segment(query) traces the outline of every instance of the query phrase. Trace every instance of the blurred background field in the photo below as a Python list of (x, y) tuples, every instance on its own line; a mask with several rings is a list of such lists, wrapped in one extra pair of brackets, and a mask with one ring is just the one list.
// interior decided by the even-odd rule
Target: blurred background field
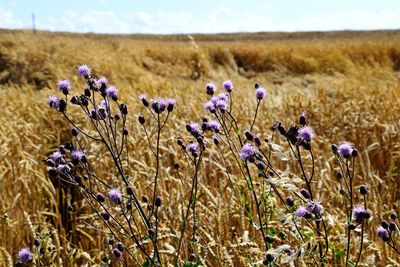
[[(370, 185), (374, 226), (380, 222), (380, 214), (386, 215), (394, 209), (399, 213), (400, 152), (400, 31), (271, 33), (208, 35), (103, 35), (18, 31), (0, 30), (0, 104), (3, 109), (0, 119), (0, 265), (8, 266), (13, 262), (19, 248), (32, 244), (36, 232), (50, 233), (52, 254), (73, 266), (90, 265), (100, 262), (105, 245), (104, 236), (90, 229), (85, 222), (90, 220), (84, 210), (67, 212), (68, 200), (61, 188), (48, 179), (43, 159), (61, 143), (70, 139), (69, 127), (59, 114), (47, 107), (47, 96), (55, 94), (57, 81), (64, 78), (71, 79), (74, 92), (79, 93), (85, 84), (75, 74), (76, 66), (83, 63), (91, 66), (96, 76), (105, 75), (119, 90), (121, 99), (126, 99), (129, 108), (132, 175), (139, 193), (145, 193), (151, 182), (145, 177), (151, 165), (141, 129), (136, 122), (136, 115), (143, 110), (138, 100), (138, 94), (145, 93), (150, 97), (173, 97), (177, 99), (176, 111), (164, 135), (162, 196), (168, 203), (163, 213), (162, 230), (166, 245), (172, 238), (171, 231), (179, 225), (179, 218), (173, 213), (181, 209), (182, 193), (172, 164), (183, 161), (174, 140), (184, 133), (185, 123), (203, 117), (204, 85), (210, 81), (220, 84), (227, 79), (233, 80), (237, 112), (242, 124), (252, 117), (255, 108), (254, 83), (258, 82), (268, 89), (268, 96), (262, 107), (256, 126), (256, 132), (266, 137), (271, 134), (270, 126), (278, 120), (289, 124), (296, 121), (301, 111), (306, 110), (317, 136), (315, 145), (318, 151), (318, 186), (321, 200), (329, 196), (340, 203), (335, 181), (334, 163), (330, 150), (330, 144), (348, 140), (361, 151), (358, 180)], [(209, 156), (202, 170), (200, 196), (203, 231), (203, 238), (209, 243), (207, 261), (210, 266), (245, 266), (249, 251), (246, 247), (254, 247), (253, 253), (260, 254), (256, 239), (243, 245), (245, 231), (255, 234), (243, 217), (237, 201), (228, 188), (228, 180)], [(382, 243), (368, 246), (363, 264), (400, 264), (390, 250), (375, 250)], [(107, 175), (110, 162), (105, 160), (96, 168), (100, 174)], [(375, 240), (375, 227), (369, 227), (369, 241)], [(91, 147), (92, 155), (103, 152), (96, 147)], [(328, 210), (335, 202), (323, 204)], [(190, 174), (189, 170), (182, 169), (183, 176)], [(83, 122), (83, 117), (76, 116), (77, 121)]]

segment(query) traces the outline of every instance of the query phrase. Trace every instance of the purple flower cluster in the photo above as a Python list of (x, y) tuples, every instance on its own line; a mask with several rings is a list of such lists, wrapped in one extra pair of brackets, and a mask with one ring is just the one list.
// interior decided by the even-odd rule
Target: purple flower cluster
[(340, 144), (338, 148), (338, 152), (342, 157), (346, 158), (350, 158), (350, 157), (352, 154), (353, 148), (351, 144), (352, 143), (347, 142), (343, 142), (345, 143)]
[(232, 92), (233, 86), (233, 84), (231, 80), (228, 80), (224, 81), (222, 85), (223, 85), (224, 89), (229, 93)]
[(352, 213), (352, 220), (358, 222), (356, 223), (361, 223), (365, 220), (368, 220), (371, 216), (371, 212), (365, 209), (364, 206), (359, 205), (354, 207)]
[(121, 204), (122, 202), (122, 196), (120, 190), (121, 189), (115, 188), (114, 188), (109, 191), (108, 196), (111, 201), (116, 204)]
[(299, 138), (306, 142), (311, 142), (315, 135), (313, 128), (312, 128), (309, 126), (304, 126), (298, 130), (298, 132)]
[(77, 72), (79, 76), (87, 78), (89, 77), (91, 73), (91, 69), (88, 65), (82, 64), (83, 65), (79, 65), (77, 69)]
[(58, 97), (54, 96), (49, 96), (48, 98), (48, 102), (49, 106), (53, 109), (57, 109), (59, 105), (60, 101), (60, 99)]
[(58, 84), (58, 90), (64, 94), (67, 95), (71, 89), (72, 88), (71, 83), (69, 80), (64, 79), (64, 80), (59, 81)]
[(258, 100), (262, 100), (265, 96), (266, 94), (266, 92), (265, 88), (261, 87), (257, 87), (259, 88), (256, 88), (256, 97)]
[(254, 146), (250, 144), (245, 144), (242, 148), (242, 150), (240, 154), (241, 159), (244, 161), (248, 161), (254, 158), (255, 153)]
[(33, 258), (33, 255), (28, 247), (21, 249), (18, 253), (18, 259), (20, 263), (28, 263), (32, 262)]

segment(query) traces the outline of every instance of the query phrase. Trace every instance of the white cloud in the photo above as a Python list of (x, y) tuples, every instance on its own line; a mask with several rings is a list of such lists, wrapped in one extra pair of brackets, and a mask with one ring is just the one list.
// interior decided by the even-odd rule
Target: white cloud
[(0, 28), (10, 28), (12, 29), (23, 28), (27, 26), (21, 21), (17, 20), (13, 18), (13, 13), (10, 11), (6, 10), (0, 6)]
[[(36, 27), (40, 29), (55, 31), (108, 33), (152, 33), (156, 34), (179, 33), (207, 33), (253, 31), (301, 31), (324, 30), (357, 29), (375, 29), (400, 28), (400, 9), (386, 10), (371, 12), (357, 10), (315, 14), (295, 20), (283, 20), (277, 16), (273, 6), (265, 5), (259, 8), (263, 12), (256, 13), (244, 12), (225, 6), (221, 6), (208, 12), (198, 13), (160, 11), (154, 12), (139, 11), (135, 12), (122, 12), (118, 13), (106, 11), (92, 11), (86, 12), (66, 11), (59, 17), (37, 18)], [(15, 20), (12, 13), (0, 7), (0, 28), (29, 28), (31, 24), (25, 24), (21, 21)], [(103, 2), (109, 0), (99, 0), (99, 5)]]

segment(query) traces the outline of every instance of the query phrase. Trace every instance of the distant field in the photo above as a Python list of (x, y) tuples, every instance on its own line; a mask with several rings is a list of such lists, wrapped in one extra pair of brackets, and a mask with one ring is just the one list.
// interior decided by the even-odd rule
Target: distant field
[[(235, 86), (235, 97), (241, 105), (236, 107), (240, 122), (248, 121), (254, 113), (255, 101), (253, 97), (254, 83), (258, 82), (268, 89), (267, 99), (262, 106), (254, 131), (266, 136), (270, 133), (270, 126), (277, 120), (290, 124), (296, 120), (301, 111), (306, 110), (317, 136), (314, 146), (319, 154), (318, 161), (320, 199), (330, 196), (338, 203), (340, 199), (337, 193), (329, 189), (336, 187), (333, 161), (330, 151), (330, 144), (346, 140), (351, 142), (361, 151), (358, 180), (370, 184), (374, 226), (380, 221), (379, 213), (386, 215), (395, 208), (399, 214), (400, 181), (400, 31), (301, 33), (247, 33), (212, 35), (120, 35), (104, 35), (16, 31), (0, 30), (0, 104), (3, 108), (0, 120), (0, 265), (8, 266), (20, 248), (32, 244), (35, 232), (52, 232), (49, 242), (54, 247), (53, 258), (62, 257), (64, 264), (72, 256), (71, 266), (90, 265), (100, 261), (105, 246), (104, 237), (86, 226), (85, 210), (70, 214), (66, 210), (69, 199), (47, 176), (43, 159), (61, 143), (69, 139), (69, 125), (46, 104), (47, 96), (55, 94), (57, 81), (64, 78), (70, 79), (77, 93), (85, 87), (75, 74), (76, 66), (83, 63), (92, 66), (95, 75), (104, 75), (119, 89), (120, 97), (128, 102), (130, 113), (130, 142), (133, 147), (144, 146), (143, 133), (136, 122), (136, 115), (143, 110), (138, 99), (139, 93), (145, 93), (150, 97), (173, 97), (177, 99), (176, 111), (164, 135), (163, 160), (165, 182), (160, 185), (168, 205), (163, 214), (162, 229), (166, 242), (175, 242), (169, 235), (169, 230), (179, 225), (179, 218), (174, 216), (174, 210), (180, 208), (180, 188), (174, 179), (173, 164), (184, 161), (175, 144), (176, 136), (185, 134), (185, 123), (203, 116), (204, 85), (211, 80), (220, 86), (225, 79), (231, 79)], [(257, 245), (256, 231), (250, 229), (247, 221), (239, 216), (242, 212), (235, 198), (226, 190), (228, 183), (223, 171), (214, 165), (210, 156), (201, 173), (202, 188), (199, 200), (202, 204), (204, 233), (214, 233), (215, 240), (204, 238), (210, 245), (206, 263), (211, 266), (245, 266), (248, 257), (254, 256), (235, 248), (246, 230), (250, 230), (252, 253), (262, 255), (262, 247)], [(150, 185), (145, 176), (153, 162), (148, 162), (149, 151), (136, 149), (131, 160), (137, 193), (144, 194)], [(393, 251), (376, 252), (376, 244), (365, 248), (365, 265), (400, 264)], [(106, 161), (98, 169), (99, 174), (107, 175), (110, 162)], [(369, 228), (369, 241), (377, 240), (374, 227)], [(94, 146), (90, 152), (101, 153)], [(333, 203), (323, 203), (328, 210)], [(67, 218), (72, 225), (65, 226)], [(220, 213), (223, 208), (231, 212)], [(77, 117), (78, 122), (83, 122), (83, 118)], [(238, 179), (237, 185), (244, 183)]]

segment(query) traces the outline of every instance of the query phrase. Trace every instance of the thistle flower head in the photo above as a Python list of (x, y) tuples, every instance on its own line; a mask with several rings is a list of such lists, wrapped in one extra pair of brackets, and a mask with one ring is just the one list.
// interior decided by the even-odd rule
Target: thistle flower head
[(58, 163), (62, 159), (63, 155), (61, 152), (57, 151), (55, 152), (53, 152), (50, 157), (53, 161)]
[(116, 87), (112, 86), (111, 86), (107, 88), (106, 91), (107, 96), (113, 98), (111, 97), (115, 97), (117, 95), (117, 91), (118, 91)]
[(49, 106), (53, 109), (57, 109), (59, 105), (59, 101), (60, 101), (58, 97), (54, 96), (49, 96), (48, 98), (48, 102)]
[(243, 161), (247, 161), (252, 158), (253, 158), (255, 153), (254, 148), (253, 146), (249, 144), (245, 144), (242, 148), (242, 150), (240, 154), (240, 156)]
[(385, 242), (389, 241), (390, 240), (390, 236), (389, 231), (380, 225), (377, 229), (377, 233), (380, 238)]
[(308, 126), (304, 126), (298, 130), (298, 134), (301, 139), (307, 142), (309, 142), (314, 138), (315, 134), (313, 128), (312, 128)]
[(106, 87), (109, 81), (108, 80), (106, 77), (103, 76), (101, 77), (95, 81), (95, 84), (99, 87)]
[(174, 99), (167, 99), (167, 108), (168, 112), (172, 112), (174, 108), (175, 102), (176, 104), (176, 100)]
[(85, 161), (86, 159), (86, 155), (82, 151), (76, 150), (72, 150), (71, 153), (71, 157), (73, 161)]
[(208, 126), (212, 131), (217, 133), (218, 131), (219, 133), (220, 125), (217, 121), (213, 120), (209, 122), (208, 125)]
[(217, 98), (219, 99), (217, 100), (222, 100), (226, 102), (228, 101), (228, 95), (225, 93), (221, 93), (219, 94), (218, 94)]
[(81, 64), (83, 65), (79, 65), (77, 69), (77, 72), (79, 76), (87, 78), (85, 77), (87, 77), (91, 74), (91, 70), (89, 66), (85, 64)]
[(304, 217), (308, 212), (308, 211), (305, 207), (301, 206), (297, 208), (296, 213), (295, 211), (296, 216), (300, 217)]
[(213, 112), (215, 111), (215, 103), (212, 102), (214, 101), (209, 100), (211, 101), (206, 102), (204, 105), (204, 109), (208, 111)]
[(206, 86), (206, 92), (207, 94), (212, 96), (212, 94), (213, 96), (215, 92), (217, 88), (217, 87), (214, 83), (207, 83)]
[(122, 196), (120, 190), (121, 189), (115, 188), (113, 189), (111, 189), (108, 194), (109, 199), (116, 204), (120, 204), (122, 201)]
[(321, 212), (323, 208), (320, 201), (309, 201), (306, 206), (307, 211), (311, 213), (315, 213), (313, 214), (319, 213)]
[(194, 122), (193, 122), (191, 123), (190, 123), (188, 128), (190, 128), (190, 132), (198, 132), (200, 128), (199, 124)]
[(350, 157), (353, 150), (351, 143), (347, 142), (343, 142), (345, 143), (340, 144), (338, 148), (338, 150), (339, 154), (345, 158), (349, 158)]
[(71, 87), (71, 82), (68, 80), (64, 79), (58, 82), (58, 90), (64, 94), (67, 95), (71, 89), (72, 85)]
[(223, 85), (224, 89), (228, 92), (231, 92), (233, 88), (233, 84), (231, 80), (228, 80), (224, 81), (222, 85)]
[(218, 100), (215, 105), (216, 105), (217, 108), (221, 111), (222, 111), (222, 112), (226, 110), (227, 106), (227, 102), (223, 100)]
[(33, 255), (28, 247), (21, 249), (18, 253), (18, 258), (19, 262), (24, 263), (28, 263), (32, 261), (33, 259)]
[(364, 220), (366, 212), (365, 208), (363, 206), (359, 205), (353, 208), (352, 215), (352, 220), (357, 222), (360, 223)]
[(262, 87), (258, 87), (256, 90), (256, 97), (258, 100), (262, 100), (264, 98), (266, 94), (266, 90)]
[(191, 143), (189, 144), (188, 144), (186, 148), (187, 152), (194, 154), (194, 153), (198, 153), (198, 144), (196, 143)]

